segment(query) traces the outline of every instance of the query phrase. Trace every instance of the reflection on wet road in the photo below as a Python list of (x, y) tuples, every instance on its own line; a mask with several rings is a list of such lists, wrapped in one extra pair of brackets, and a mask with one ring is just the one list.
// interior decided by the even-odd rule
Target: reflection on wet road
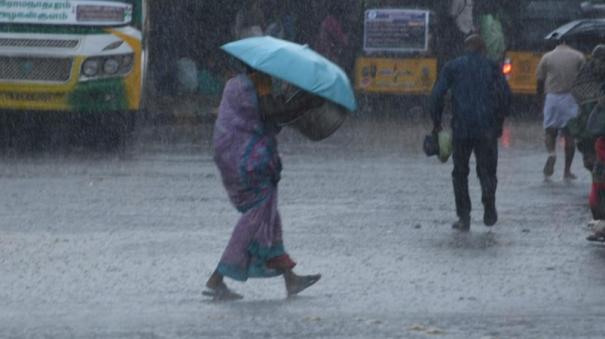
[(601, 337), (605, 329), (605, 248), (586, 243), (584, 226), (590, 215), (586, 204), (590, 178), (577, 157), (574, 169), (580, 179), (570, 183), (562, 181), (562, 163), (551, 182), (543, 182), (541, 171), (545, 157), (539, 123), (512, 123), (502, 143), (498, 198), (500, 221), (492, 230), (483, 226), (478, 181), (472, 172), (470, 183), (474, 209), (470, 234), (458, 234), (449, 228), (455, 216), (451, 182), (451, 162), (444, 165), (421, 154), (420, 142), (429, 124), (396, 121), (350, 122), (332, 138), (322, 143), (310, 143), (288, 129), (280, 139), (285, 170), (280, 191), (286, 246), (299, 263), (298, 270), (304, 273), (321, 272), (324, 276), (320, 283), (296, 299), (286, 299), (282, 281), (278, 279), (231, 285), (247, 299), (238, 303), (214, 304), (201, 297), (202, 285), (216, 264), (238, 216), (224, 194), (210, 151), (208, 126), (181, 132), (140, 131), (139, 141), (126, 158), (84, 155), (47, 155), (3, 158), (0, 167), (0, 337), (89, 337), (112, 338), (150, 337), (183, 338), (336, 338), (423, 338), (427, 336), (465, 338), (556, 337)]

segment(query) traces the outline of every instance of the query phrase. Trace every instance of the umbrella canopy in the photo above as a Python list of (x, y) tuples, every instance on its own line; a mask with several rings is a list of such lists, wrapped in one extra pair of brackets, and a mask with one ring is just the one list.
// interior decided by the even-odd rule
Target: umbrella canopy
[(271, 37), (266, 36), (262, 37), (253, 37), (225, 44), (220, 48), (255, 69), (287, 82), (300, 88), (343, 106), (351, 111), (355, 110), (357, 106), (352, 88), (349, 79), (342, 69), (310, 48), (306, 45), (302, 45)]

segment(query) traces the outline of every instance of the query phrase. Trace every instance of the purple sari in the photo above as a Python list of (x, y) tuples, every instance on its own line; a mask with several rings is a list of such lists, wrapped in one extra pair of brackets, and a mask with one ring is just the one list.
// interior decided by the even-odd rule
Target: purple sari
[(286, 253), (283, 246), (281, 221), (277, 208), (277, 185), (280, 179), (281, 163), (277, 148), (276, 136), (280, 130), (276, 125), (263, 121), (258, 106), (258, 98), (253, 83), (248, 76), (240, 74), (227, 82), (219, 109), (219, 115), (215, 125), (213, 139), (214, 159), (221, 174), (224, 186), (232, 203), (242, 215), (234, 230), (228, 245), (219, 263), (217, 270), (221, 275), (245, 282), (248, 278), (277, 276), (287, 269), (293, 268), (295, 264)]

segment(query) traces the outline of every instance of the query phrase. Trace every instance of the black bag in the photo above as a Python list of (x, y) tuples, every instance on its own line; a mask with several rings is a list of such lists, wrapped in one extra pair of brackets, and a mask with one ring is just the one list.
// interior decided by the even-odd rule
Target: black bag
[(431, 133), (433, 134), (426, 135), (423, 142), (423, 150), (427, 157), (433, 156), (439, 154), (439, 145), (438, 138), (435, 134)]

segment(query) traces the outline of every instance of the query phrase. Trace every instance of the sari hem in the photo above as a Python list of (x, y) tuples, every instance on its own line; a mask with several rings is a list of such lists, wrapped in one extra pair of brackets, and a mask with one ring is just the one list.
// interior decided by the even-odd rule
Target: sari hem
[[(283, 274), (283, 270), (268, 267), (267, 263), (272, 259), (283, 257), (289, 257), (285, 251), (283, 244), (279, 243), (271, 246), (264, 246), (255, 241), (253, 241), (248, 248), (251, 258), (249, 265), (245, 267), (220, 262), (216, 270), (222, 275), (238, 281), (244, 282), (251, 278), (269, 278), (278, 276)], [(292, 262), (291, 267), (287, 268), (293, 268), (296, 263)]]

